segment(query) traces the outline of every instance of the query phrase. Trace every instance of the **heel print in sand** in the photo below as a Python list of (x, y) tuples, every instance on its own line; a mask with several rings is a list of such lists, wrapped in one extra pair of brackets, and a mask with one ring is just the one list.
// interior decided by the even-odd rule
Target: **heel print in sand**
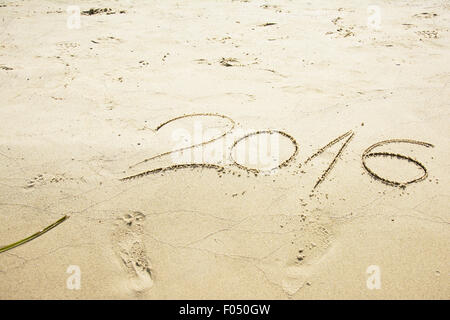
[(113, 244), (117, 255), (121, 260), (125, 268), (127, 275), (127, 286), (138, 294), (145, 291), (152, 287), (153, 283), (151, 265), (146, 253), (145, 247), (142, 241), (143, 228), (142, 224), (145, 218), (145, 214), (138, 212), (132, 212), (119, 219), (118, 218), (117, 227), (113, 235)]

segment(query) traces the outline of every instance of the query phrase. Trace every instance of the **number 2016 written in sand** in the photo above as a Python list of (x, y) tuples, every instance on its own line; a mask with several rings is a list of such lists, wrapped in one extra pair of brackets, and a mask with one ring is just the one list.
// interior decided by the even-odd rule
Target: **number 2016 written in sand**
[[(428, 172), (425, 166), (417, 160), (405, 155), (389, 152), (374, 151), (374, 149), (385, 145), (398, 144), (413, 144), (428, 148), (434, 147), (431, 143), (408, 139), (390, 139), (378, 142), (370, 146), (362, 153), (361, 160), (364, 170), (374, 179), (390, 186), (405, 188), (406, 185), (422, 181), (427, 178)], [(423, 172), (420, 177), (410, 180), (401, 182), (386, 178), (377, 173), (369, 167), (366, 161), (368, 159), (378, 157), (389, 157), (407, 161), (413, 164)], [(226, 136), (232, 132), (235, 127), (235, 121), (226, 115), (207, 113), (196, 113), (177, 117), (163, 123), (156, 128), (155, 132), (169, 124), (185, 118), (194, 117), (215, 117), (225, 119), (231, 124), (231, 128), (217, 135), (212, 139), (155, 155), (131, 166), (133, 168), (141, 164), (178, 152), (184, 151), (212, 143)], [(240, 163), (233, 158), (232, 151), (243, 140), (253, 136), (268, 135), (278, 135), (289, 139), (295, 149), (291, 154), (288, 159), (269, 170), (280, 169), (293, 162), (297, 155), (299, 149), (297, 141), (290, 135), (286, 132), (275, 130), (262, 130), (247, 134), (235, 140), (231, 147), (230, 153), (230, 157), (232, 161), (231, 165), (256, 175), (262, 171), (255, 168), (251, 168)], [(344, 141), (329, 165), (315, 183), (313, 190), (317, 188), (326, 178), (337, 162), (342, 153), (349, 144), (355, 134), (353, 131), (348, 131), (330, 142), (316, 151), (316, 152), (306, 159), (305, 164), (321, 154), (329, 148), (341, 141)], [(158, 168), (125, 177), (120, 180), (125, 181), (139, 178), (150, 175), (178, 169), (193, 168), (203, 168), (214, 169), (220, 172), (225, 172), (226, 167), (208, 163), (187, 163)]]
[[(391, 186), (404, 188), (409, 184), (423, 181), (428, 176), (428, 172), (425, 166), (419, 161), (407, 156), (398, 153), (374, 151), (378, 147), (391, 144), (413, 144), (425, 147), (434, 147), (431, 143), (407, 139), (391, 139), (378, 142), (367, 148), (362, 154), (361, 159), (363, 168), (368, 172), (371, 177), (383, 183)], [(424, 173), (419, 177), (405, 182), (401, 182), (385, 178), (374, 171), (367, 165), (366, 160), (374, 157), (389, 157), (407, 161), (412, 163)], [(247, 172), (252, 173), (256, 176), (262, 171), (258, 169), (251, 168), (240, 163), (233, 158), (232, 153), (233, 149), (242, 141), (250, 137), (265, 135), (278, 135), (289, 139), (294, 147), (294, 150), (288, 159), (269, 170), (281, 169), (293, 162), (298, 153), (299, 148), (295, 139), (290, 135), (282, 131), (274, 130), (263, 130), (246, 134), (235, 140), (231, 147), (230, 154), (232, 161), (231, 165)], [(232, 125), (230, 129), (217, 135), (212, 139), (155, 155), (131, 166), (131, 168), (168, 155), (198, 147), (215, 142), (231, 133), (235, 127), (234, 120), (224, 115), (204, 113), (184, 115), (165, 122), (157, 127), (155, 132), (168, 124), (184, 118), (195, 117), (218, 117), (228, 120)], [(344, 141), (329, 165), (315, 183), (313, 190), (317, 188), (326, 178), (337, 162), (345, 148), (348, 146), (355, 134), (350, 130), (330, 142), (318, 150), (304, 161), (304, 165), (321, 154), (326, 150), (340, 141)], [(131, 180), (154, 174), (160, 173), (173, 170), (189, 168), (203, 168), (214, 169), (221, 173), (225, 173), (226, 168), (217, 164), (201, 163), (188, 163), (184, 164), (179, 164), (158, 168), (125, 177), (119, 180), (124, 181)], [(67, 214), (54, 223), (38, 232), (26, 238), (6, 246), (0, 248), (0, 253), (5, 252), (34, 239), (45, 233), (58, 225), (67, 219)]]

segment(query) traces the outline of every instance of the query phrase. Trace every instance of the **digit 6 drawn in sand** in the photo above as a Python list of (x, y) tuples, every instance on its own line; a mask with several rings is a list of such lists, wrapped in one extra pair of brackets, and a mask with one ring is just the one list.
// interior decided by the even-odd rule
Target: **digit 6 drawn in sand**
[[(374, 144), (365, 150), (362, 155), (362, 163), (364, 168), (373, 178), (391, 186), (396, 186), (404, 188), (409, 184), (422, 181), (428, 176), (428, 172), (426, 168), (423, 164), (416, 160), (410, 157), (403, 155), (394, 153), (384, 152), (370, 152), (374, 149), (383, 145), (394, 143), (406, 143), (420, 145), (426, 147), (435, 147), (432, 144), (420, 141), (405, 139), (391, 139), (389, 140), (385, 140)], [(367, 166), (366, 161), (367, 158), (380, 157), (388, 157), (397, 158), (402, 160), (406, 160), (413, 163), (423, 171), (423, 175), (421, 177), (405, 182), (400, 182), (387, 179), (380, 176), (374, 172)]]

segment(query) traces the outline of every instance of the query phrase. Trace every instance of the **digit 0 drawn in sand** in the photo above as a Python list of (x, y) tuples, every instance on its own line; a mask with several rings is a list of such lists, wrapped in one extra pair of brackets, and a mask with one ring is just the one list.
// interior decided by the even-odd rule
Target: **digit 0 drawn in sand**
[(234, 165), (248, 172), (252, 172), (256, 174), (260, 173), (261, 171), (260, 169), (250, 168), (239, 163), (233, 158), (232, 152), (238, 143), (249, 137), (257, 135), (266, 134), (278, 134), (283, 136), (289, 139), (293, 145), (295, 149), (289, 158), (280, 164), (276, 167), (268, 170), (269, 171), (276, 169), (280, 169), (288, 165), (292, 161), (294, 160), (298, 153), (299, 148), (297, 141), (293, 137), (286, 133), (282, 131), (274, 130), (263, 130), (261, 131), (257, 131), (243, 136), (235, 141), (231, 148), (230, 153), (230, 157), (232, 160)]
[[(383, 183), (391, 186), (395, 186), (405, 188), (406, 185), (422, 181), (427, 178), (428, 172), (425, 166), (420, 162), (410, 157), (403, 155), (395, 153), (385, 152), (370, 152), (376, 148), (387, 144), (398, 143), (405, 143), (414, 144), (426, 147), (435, 147), (432, 144), (420, 141), (407, 139), (389, 139), (374, 144), (365, 150), (362, 155), (362, 163), (365, 170), (369, 173), (371, 177)], [(395, 158), (408, 161), (413, 163), (423, 171), (423, 175), (418, 178), (404, 182), (401, 182), (387, 179), (380, 176), (373, 171), (368, 167), (366, 163), (366, 158), (381, 157), (388, 157)]]
[(142, 237), (143, 233), (143, 228), (142, 223), (145, 219), (145, 215), (140, 212), (131, 212), (118, 219), (118, 224), (112, 239), (114, 248), (116, 253), (125, 266), (129, 281), (128, 286), (137, 293), (143, 292), (152, 287), (153, 283), (151, 265), (146, 253)]

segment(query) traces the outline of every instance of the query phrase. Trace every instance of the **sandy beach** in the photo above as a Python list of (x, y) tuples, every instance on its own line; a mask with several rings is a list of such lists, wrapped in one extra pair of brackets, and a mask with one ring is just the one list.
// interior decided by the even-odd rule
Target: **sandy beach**
[[(134, 0), (112, 1), (6, 1), (0, 3), (0, 248), (32, 235), (65, 216), (69, 218), (34, 239), (0, 254), (0, 299), (450, 299), (450, 254), (450, 122), (450, 3), (446, 1), (326, 1), (254, 0), (154, 1)], [(262, 160), (262, 143), (268, 156)]]

